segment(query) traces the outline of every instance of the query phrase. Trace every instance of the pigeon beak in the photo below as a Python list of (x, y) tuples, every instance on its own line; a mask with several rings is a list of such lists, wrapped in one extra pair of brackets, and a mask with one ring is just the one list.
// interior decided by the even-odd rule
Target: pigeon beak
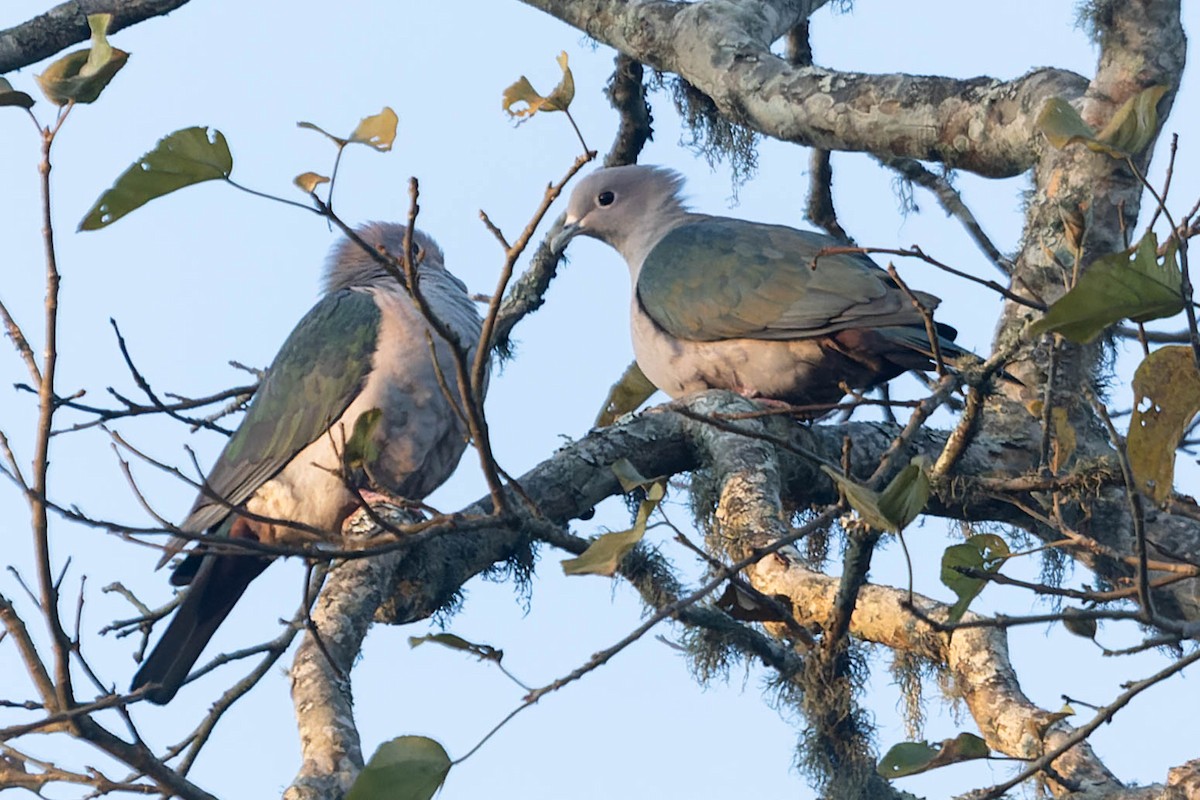
[(561, 255), (568, 243), (577, 235), (583, 232), (583, 228), (578, 220), (572, 220), (564, 218), (561, 225), (550, 233), (550, 249), (556, 254)]

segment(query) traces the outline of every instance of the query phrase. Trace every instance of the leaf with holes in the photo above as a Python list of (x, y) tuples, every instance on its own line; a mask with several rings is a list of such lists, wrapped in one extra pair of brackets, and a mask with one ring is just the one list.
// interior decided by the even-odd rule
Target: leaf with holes
[(212, 180), (226, 179), (231, 175), (233, 160), (226, 141), (221, 131), (198, 126), (177, 131), (161, 139), (153, 150), (145, 154), (119, 177), (110, 189), (102, 194), (80, 223), (79, 230), (96, 230), (111, 224), (149, 201), (190, 185)]
[(548, 95), (544, 96), (537, 92), (527, 78), (523, 76), (504, 90), (502, 97), (503, 109), (512, 117), (520, 119), (528, 119), (540, 111), (566, 111), (573, 100), (574, 94), (573, 76), (568, 65), (568, 57), (565, 51), (558, 56), (557, 60), (563, 74), (562, 80)]
[(1191, 420), (1200, 410), (1200, 377), (1191, 347), (1179, 345), (1160, 348), (1146, 357), (1136, 370), (1132, 384), (1134, 392), (1134, 408), (1127, 439), (1127, 451), (1137, 488), (1161, 504), (1169, 498), (1174, 486), (1175, 453)]
[(905, 742), (894, 745), (880, 761), (877, 767), (878, 774), (889, 780), (916, 774), (951, 764), (988, 757), (990, 751), (985, 741), (979, 736), (968, 733), (962, 733), (953, 739), (945, 740), (936, 746), (923, 742)]
[(1148, 232), (1135, 248), (1097, 258), (1080, 277), (1075, 286), (1051, 305), (1043, 317), (1032, 324), (1028, 330), (1034, 336), (1049, 332), (1057, 332), (1074, 342), (1082, 344), (1093, 340), (1109, 326), (1124, 318), (1140, 322), (1172, 316), (1183, 309), (1181, 294), (1182, 275), (1176, 260), (1176, 248), (1173, 241), (1168, 245), (1161, 263), (1157, 254), (1157, 238), (1153, 232)]
[(953, 622), (960, 620), (972, 601), (988, 583), (983, 577), (964, 574), (963, 570), (995, 574), (1010, 553), (1007, 543), (999, 536), (992, 534), (978, 534), (970, 537), (964, 543), (950, 546), (944, 550), (941, 567), (941, 581), (958, 596), (958, 600), (950, 610), (948, 621)]

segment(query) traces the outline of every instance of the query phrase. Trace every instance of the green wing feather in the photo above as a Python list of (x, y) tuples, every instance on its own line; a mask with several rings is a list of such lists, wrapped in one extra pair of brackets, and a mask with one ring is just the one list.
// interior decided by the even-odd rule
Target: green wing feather
[[(232, 436), (206, 479), (210, 490), (235, 506), (247, 500), (305, 447), (323, 435), (359, 393), (372, 367), (372, 357), (376, 350), (380, 312), (371, 294), (345, 289), (327, 295), (307, 313), (285, 341), (253, 399), (239, 428)], [(228, 515), (226, 506), (202, 494), (181, 527), (196, 532), (211, 528)]]
[(812, 259), (821, 249), (839, 244), (829, 237), (786, 227), (726, 218), (709, 218), (683, 225), (667, 234), (646, 257), (638, 278), (637, 295), (645, 311), (662, 328), (677, 338), (704, 341), (732, 338), (786, 339), (815, 337), (851, 327), (921, 324), (921, 316), (885, 272), (862, 254), (824, 255), (812, 269)]

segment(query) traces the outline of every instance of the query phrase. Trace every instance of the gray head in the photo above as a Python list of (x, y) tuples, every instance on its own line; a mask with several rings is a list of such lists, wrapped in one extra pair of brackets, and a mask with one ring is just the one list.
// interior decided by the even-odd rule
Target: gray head
[[(395, 279), (387, 270), (357, 243), (344, 237), (331, 251), (326, 264), (325, 293), (351, 287), (394, 283)], [(369, 222), (356, 229), (357, 235), (370, 246), (382, 250), (397, 260), (402, 257), (406, 226), (398, 223)], [(412, 239), (414, 264), (423, 269), (434, 268), (444, 271), (444, 259), (442, 251), (435, 241), (420, 230), (414, 229)]]
[(576, 235), (590, 236), (601, 240), (618, 250), (631, 264), (640, 263), (653, 244), (674, 227), (687, 219), (688, 211), (680, 196), (684, 179), (679, 173), (663, 167), (640, 165), (600, 168), (576, 184), (569, 201), (563, 229), (554, 237), (553, 248), (558, 252)]

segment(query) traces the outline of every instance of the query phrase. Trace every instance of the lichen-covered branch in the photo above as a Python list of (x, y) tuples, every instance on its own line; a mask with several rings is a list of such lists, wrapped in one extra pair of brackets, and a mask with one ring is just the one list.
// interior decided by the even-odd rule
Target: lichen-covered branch
[(59, 4), (40, 15), (21, 24), (0, 32), (0, 74), (33, 64), (71, 46), (89, 40), (90, 32), (86, 18), (89, 13), (109, 12), (114, 16), (108, 30), (110, 35), (122, 29), (154, 17), (165, 15), (185, 4), (189, 0), (114, 0), (101, 4), (73, 0)]
[(794, 66), (770, 51), (771, 44), (825, 3), (796, 0), (737, 2), (706, 0), (697, 3), (627, 2), (620, 0), (524, 0), (625, 54), (661, 71), (677, 74), (711, 99), (724, 117), (776, 139), (829, 150), (867, 152), (882, 158), (905, 157), (931, 161), (993, 177), (1018, 175), (1034, 165), (1041, 147), (1033, 123), (1045, 99), (1057, 96), (1073, 101), (1082, 97), (1087, 80), (1066, 70), (1041, 69), (1007, 82), (985, 77), (967, 79), (900, 74), (878, 75), (834, 71), (816, 66)]

